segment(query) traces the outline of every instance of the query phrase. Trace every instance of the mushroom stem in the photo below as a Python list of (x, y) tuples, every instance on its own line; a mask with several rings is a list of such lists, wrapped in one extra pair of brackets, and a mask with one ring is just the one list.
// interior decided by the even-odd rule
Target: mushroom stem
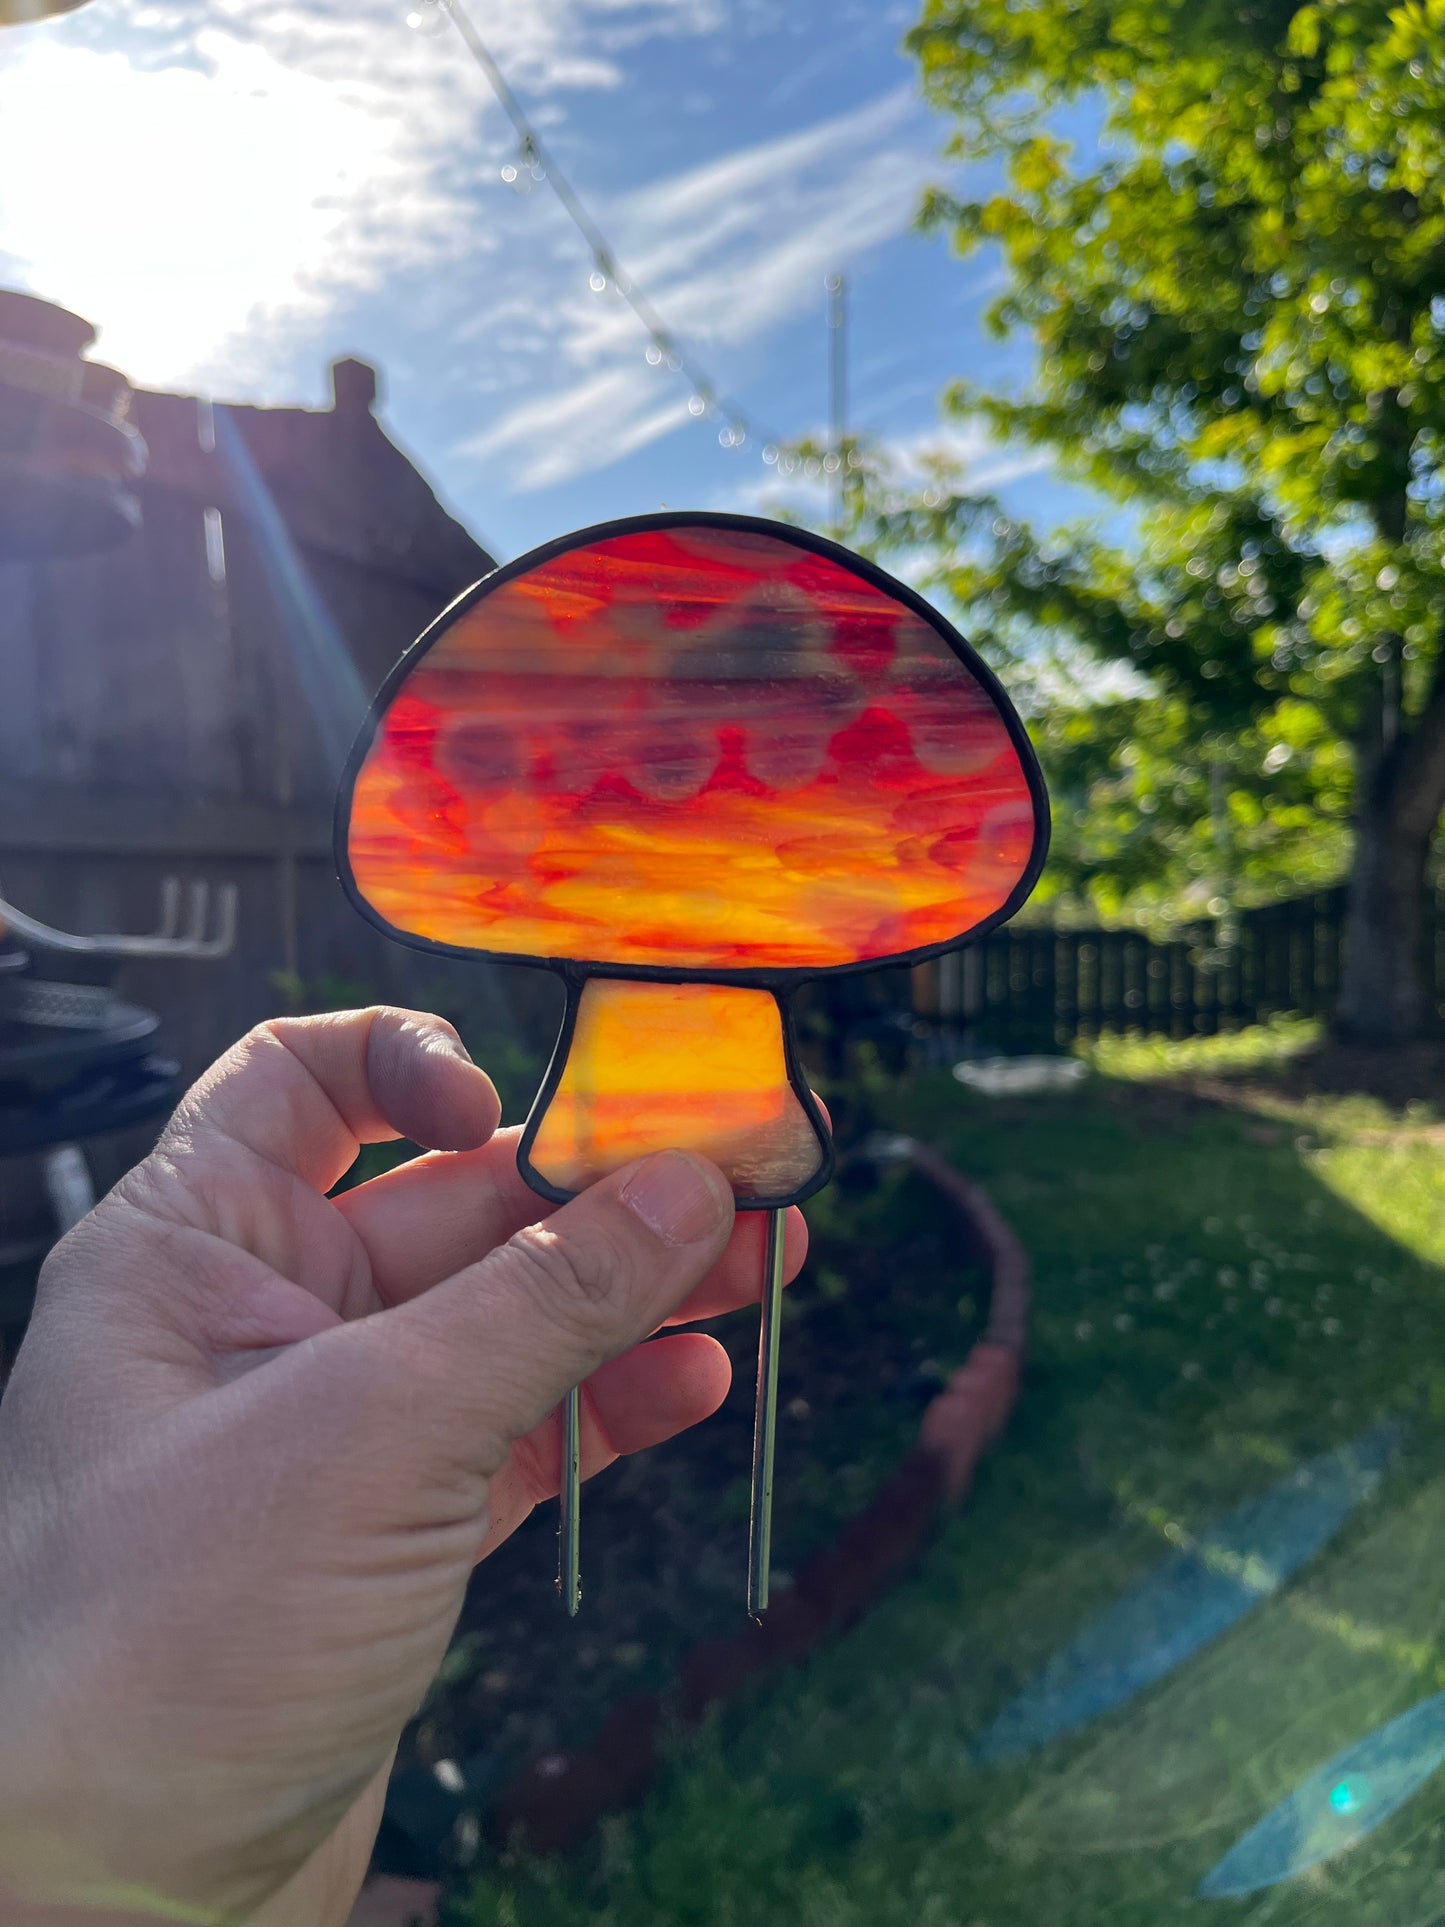
[(748, 1611), (754, 1618), (762, 1614), (768, 1604), (781, 1307), (783, 1284), (785, 1210), (769, 1211), (763, 1283), (753, 1452), (748, 1579)]
[(574, 1386), (568, 1393), (563, 1406), (560, 1483), (559, 1590), (568, 1617), (575, 1617), (579, 1609), (581, 1594), (580, 1559), (580, 1502), (581, 1494), (580, 1463), (580, 1387)]
[(704, 983), (616, 979), (590, 975), (572, 995), (554, 1060), (522, 1138), (518, 1162), (525, 1180), (548, 1197), (564, 1199), (635, 1159), (665, 1148), (693, 1151), (720, 1165), (740, 1200), (784, 1200), (816, 1186), (830, 1154), (823, 1125), (805, 1104), (790, 1057), (783, 1007), (772, 990)]

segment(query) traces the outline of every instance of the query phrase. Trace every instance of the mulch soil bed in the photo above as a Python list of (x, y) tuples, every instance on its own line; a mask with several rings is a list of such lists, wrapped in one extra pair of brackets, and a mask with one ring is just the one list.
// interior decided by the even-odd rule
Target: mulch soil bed
[[(747, 1623), (744, 1605), (757, 1320), (743, 1313), (709, 1326), (732, 1356), (735, 1380), (725, 1405), (710, 1422), (647, 1454), (620, 1462), (585, 1488), (583, 1512), (584, 1601), (579, 1619), (568, 1622), (556, 1594), (556, 1507), (543, 1507), (476, 1573), (440, 1680), (403, 1739), (398, 1776), (455, 1761), (470, 1803), (481, 1807), (522, 1769), (556, 1750), (584, 1746), (629, 1696), (670, 1691), (687, 1654), (701, 1641), (733, 1639)], [(859, 1165), (816, 1212), (809, 1264), (786, 1296), (774, 1519), (773, 1596), (785, 1598), (793, 1575), (860, 1510), (917, 1444), (921, 1418), (979, 1335), (988, 1312), (988, 1283), (966, 1257), (957, 1212), (917, 1173)]]

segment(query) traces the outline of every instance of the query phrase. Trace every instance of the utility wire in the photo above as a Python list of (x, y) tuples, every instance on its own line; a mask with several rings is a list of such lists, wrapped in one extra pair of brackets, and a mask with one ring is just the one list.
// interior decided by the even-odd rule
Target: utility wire
[[(688, 409), (697, 416), (714, 415), (725, 423), (718, 436), (722, 447), (740, 447), (753, 435), (763, 442), (763, 461), (776, 464), (782, 437), (750, 421), (744, 409), (715, 383), (699, 360), (673, 332), (643, 289), (623, 270), (608, 239), (540, 137), (461, 0), (417, 0), (409, 21), (419, 25), (439, 12), (449, 18), (485, 78), (519, 138), (519, 161), (538, 179), (544, 179), (587, 244), (593, 257), (592, 287), (598, 294), (613, 286), (649, 334), (648, 361), (686, 375), (694, 390)], [(518, 180), (520, 167), (503, 168), (503, 179)]]
[(847, 412), (847, 288), (845, 276), (834, 273), (826, 277), (825, 286), (828, 296), (827, 326), (828, 332), (828, 454), (825, 463), (830, 475), (830, 531), (836, 539), (841, 539), (843, 520), (843, 465)]

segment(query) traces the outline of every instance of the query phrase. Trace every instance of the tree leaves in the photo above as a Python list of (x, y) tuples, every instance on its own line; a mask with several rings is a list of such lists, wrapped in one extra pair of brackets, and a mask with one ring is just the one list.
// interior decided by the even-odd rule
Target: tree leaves
[[(982, 646), (1044, 684), (1065, 663), (1076, 699), (1126, 668), (1137, 676), (1129, 696), (1069, 714), (1044, 701), (1035, 720), (1053, 778), (1088, 825), (1060, 838), (1053, 880), (1120, 905), (1209, 888), (1271, 892), (1288, 876), (1301, 887), (1346, 862), (1352, 770), (1371, 770), (1445, 692), (1445, 0), (1246, 0), (928, 0), (910, 39), (928, 98), (954, 122), (951, 154), (1005, 162), (982, 197), (934, 190), (922, 215), (964, 254), (987, 243), (1002, 251), (1009, 283), (990, 314), (998, 331), (1028, 330), (1039, 354), (1028, 394), (993, 396), (960, 382), (945, 410), (1011, 444), (1033, 445), (1113, 505), (1112, 540), (1090, 527), (1038, 533), (970, 494), (965, 474), (932, 475), (921, 489), (870, 454), (852, 477), (848, 525), (854, 539), (926, 566)], [(1059, 132), (1059, 107), (1087, 97), (1101, 108), (1098, 140), (1071, 148)], [(1159, 765), (1165, 755), (1187, 767), (1172, 784)], [(1201, 768), (1214, 792), (1201, 816)], [(1141, 752), (1123, 760), (1121, 731)]]

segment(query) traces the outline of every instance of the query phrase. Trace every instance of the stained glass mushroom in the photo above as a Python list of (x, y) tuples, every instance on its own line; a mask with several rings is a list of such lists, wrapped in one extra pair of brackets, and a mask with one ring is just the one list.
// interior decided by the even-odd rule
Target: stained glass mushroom
[(0, 27), (29, 24), (36, 21), (70, 12), (87, 3), (87, 0), (0, 0)]
[[(874, 566), (801, 529), (739, 516), (666, 514), (569, 535), (495, 572), (447, 609), (394, 670), (353, 753), (338, 807), (337, 866), (356, 903), (389, 934), (430, 950), (547, 965), (565, 980), (567, 1005), (556, 1052), (521, 1139), (519, 1167), (537, 1192), (558, 1201), (633, 1158), (669, 1146), (705, 1153), (729, 1174), (740, 1209), (769, 1210), (749, 1594), (753, 1611), (765, 1604), (783, 1210), (826, 1183), (833, 1162), (827, 1124), (803, 1080), (792, 1038), (788, 998), (805, 979), (931, 957), (1001, 922), (1027, 897), (1048, 841), (1044, 788), (1023, 728), (995, 678), (934, 609)], [(565, 1426), (563, 1592), (576, 1610), (576, 1395)]]

